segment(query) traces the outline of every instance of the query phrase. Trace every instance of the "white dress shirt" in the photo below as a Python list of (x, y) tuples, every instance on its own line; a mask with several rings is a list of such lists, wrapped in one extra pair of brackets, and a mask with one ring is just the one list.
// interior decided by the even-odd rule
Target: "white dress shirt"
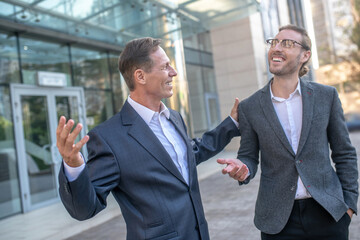
[[(274, 96), (270, 84), (270, 91), (272, 102), (278, 117), (288, 140), (291, 145), (294, 152), (296, 155), (297, 151), (302, 127), (302, 113), (303, 113), (301, 92), (300, 81), (298, 81), (298, 85), (294, 92), (290, 94), (289, 98), (286, 99)], [(300, 177), (299, 176), (297, 184), (297, 189), (295, 199), (302, 199), (312, 197), (306, 189)]]
[(156, 112), (132, 100), (129, 95), (128, 102), (142, 118), (151, 129), (164, 147), (170, 156), (175, 165), (183, 177), (186, 182), (189, 183), (189, 174), (187, 156), (187, 147), (184, 140), (176, 129), (174, 125), (169, 121), (170, 112), (165, 105), (161, 102), (160, 112)]

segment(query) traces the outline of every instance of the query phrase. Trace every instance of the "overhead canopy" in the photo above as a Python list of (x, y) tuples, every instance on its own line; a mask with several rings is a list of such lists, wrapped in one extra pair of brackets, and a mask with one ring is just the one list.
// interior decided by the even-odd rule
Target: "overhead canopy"
[(29, 26), (28, 30), (38, 28), (57, 32), (75, 37), (103, 42), (112, 45), (121, 45), (133, 38), (148, 36), (165, 39), (182, 38), (214, 28), (223, 24), (243, 18), (259, 10), (259, 3), (255, 0), (144, 0), (22, 0), (0, 0), (0, 10), (0, 27), (5, 28), (4, 22), (14, 22), (13, 26)]

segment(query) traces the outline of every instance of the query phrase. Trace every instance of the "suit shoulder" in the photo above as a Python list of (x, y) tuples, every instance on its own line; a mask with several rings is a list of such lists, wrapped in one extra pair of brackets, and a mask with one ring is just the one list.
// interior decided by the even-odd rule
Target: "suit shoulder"
[(322, 84), (317, 82), (311, 81), (304, 81), (307, 85), (316, 90), (331, 91), (332, 91), (336, 90), (336, 88), (332, 86)]
[(107, 130), (112, 127), (116, 124), (117, 125), (121, 125), (119, 124), (121, 120), (120, 117), (120, 113), (118, 113), (101, 123), (89, 131), (89, 133), (93, 132), (97, 132), (100, 133), (104, 131), (102, 130)]
[(312, 89), (317, 93), (320, 94), (324, 94), (330, 97), (337, 93), (337, 91), (335, 87), (315, 82), (306, 82), (308, 86)]

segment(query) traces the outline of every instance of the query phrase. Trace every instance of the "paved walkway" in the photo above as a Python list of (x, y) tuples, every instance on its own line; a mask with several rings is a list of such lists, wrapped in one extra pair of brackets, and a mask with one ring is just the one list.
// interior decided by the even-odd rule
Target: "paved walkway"
[[(212, 240), (231, 240), (235, 239), (250, 240), (256, 240), (260, 239), (260, 234), (253, 224), (254, 209), (259, 181), (259, 172), (254, 180), (248, 185), (241, 187), (233, 180), (226, 176), (222, 175), (220, 171), (221, 167), (216, 165), (215, 161), (210, 160), (205, 167), (199, 166), (200, 185), (206, 218), (208, 222), (210, 234)], [(126, 233), (125, 224), (121, 216), (118, 216), (96, 227), (90, 229), (67, 239), (70, 240), (114, 239), (119, 240), (125, 240)], [(350, 240), (360, 240), (360, 216), (354, 216), (350, 228)], [(360, 156), (360, 133), (351, 134), (352, 143), (357, 147), (358, 156)], [(236, 153), (226, 153), (229, 158)], [(360, 210), (360, 205), (358, 202), (358, 207)], [(358, 164), (360, 167), (360, 160)]]

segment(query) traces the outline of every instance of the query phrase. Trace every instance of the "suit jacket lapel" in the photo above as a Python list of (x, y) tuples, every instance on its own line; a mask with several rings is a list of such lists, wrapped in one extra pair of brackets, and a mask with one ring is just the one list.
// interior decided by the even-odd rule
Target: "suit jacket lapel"
[(178, 170), (167, 152), (161, 143), (156, 136), (149, 127), (130, 105), (127, 101), (123, 107), (121, 111), (121, 116), (123, 125), (129, 125), (128, 134), (132, 137), (149, 153), (167, 169), (171, 173), (180, 180), (186, 184), (186, 183), (181, 174)]
[(314, 101), (313, 90), (309, 84), (309, 83), (300, 80), (301, 91), (302, 95), (303, 108), (302, 127), (297, 154), (302, 150), (308, 137), (311, 126), (311, 124), (313, 117)]
[(270, 88), (271, 80), (262, 90), (262, 94), (260, 98), (260, 103), (264, 114), (276, 135), (285, 147), (291, 154), (295, 156), (295, 154), (288, 140), (280, 122), (278, 118), (271, 99)]

